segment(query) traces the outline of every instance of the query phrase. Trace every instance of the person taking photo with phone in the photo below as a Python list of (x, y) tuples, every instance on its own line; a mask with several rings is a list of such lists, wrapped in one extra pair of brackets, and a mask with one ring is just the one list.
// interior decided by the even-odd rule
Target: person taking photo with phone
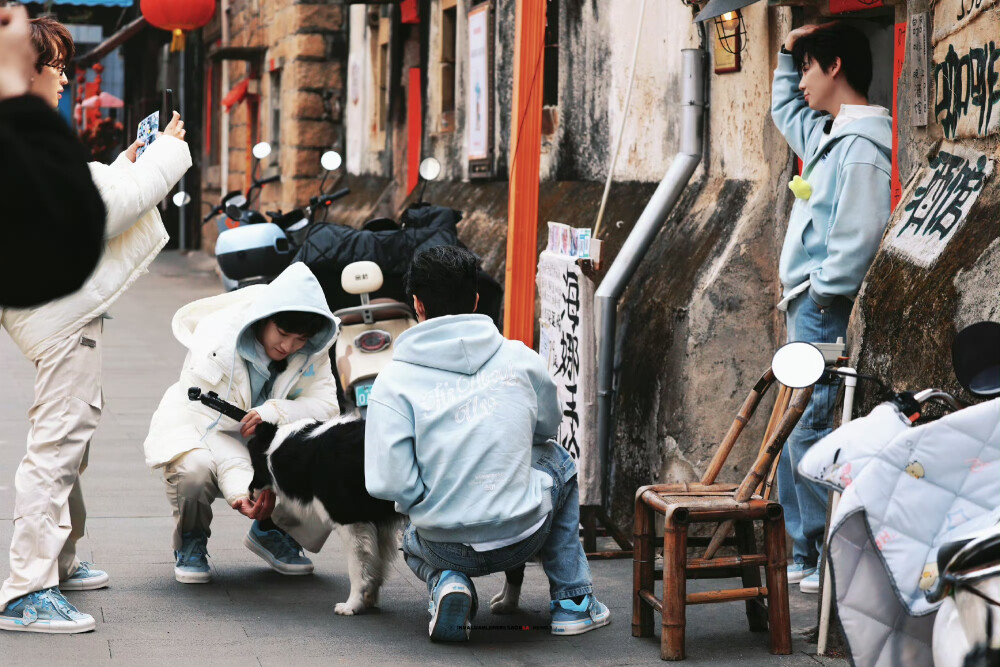
[[(103, 322), (106, 311), (146, 269), (169, 239), (156, 207), (192, 164), (181, 119), (176, 113), (164, 132), (137, 161), (135, 143), (110, 166), (90, 162), (90, 173), (107, 210), (103, 255), (92, 275), (78, 292), (32, 309), (4, 309), (0, 315), (0, 323), (36, 369), (34, 402), (27, 415), (31, 423), (27, 441), (27, 452), (15, 475), (14, 529), (10, 549), (10, 574), (0, 589), (0, 630), (73, 633), (94, 630), (95, 618), (79, 611), (64, 598), (63, 591), (96, 589), (108, 585), (108, 574), (77, 558), (75, 545), (84, 532), (85, 512), (79, 475), (86, 466), (90, 442), (100, 419), (103, 402), (101, 374)], [(47, 16), (30, 21), (31, 39), (38, 54), (28, 90), (55, 108), (68, 81), (64, 71), (74, 55), (74, 43), (66, 27)]]

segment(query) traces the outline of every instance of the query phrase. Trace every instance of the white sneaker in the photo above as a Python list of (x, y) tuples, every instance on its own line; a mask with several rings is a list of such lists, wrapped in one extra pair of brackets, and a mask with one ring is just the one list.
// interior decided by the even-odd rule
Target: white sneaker
[(92, 563), (84, 561), (79, 564), (76, 571), (66, 580), (60, 581), (59, 586), (60, 590), (65, 591), (86, 591), (99, 589), (108, 585), (109, 581), (109, 575), (104, 571), (94, 568)]
[(799, 588), (802, 593), (815, 594), (819, 592), (820, 588), (820, 579), (818, 570), (814, 570), (810, 575), (802, 579), (799, 583)]
[(789, 584), (799, 582), (816, 572), (816, 567), (799, 563), (795, 563), (786, 567), (787, 577), (787, 581)]
[(71, 634), (92, 631), (96, 626), (96, 621), (92, 616), (80, 612), (66, 600), (58, 588), (53, 587), (25, 595), (10, 602), (0, 614), (0, 630), (62, 634)]

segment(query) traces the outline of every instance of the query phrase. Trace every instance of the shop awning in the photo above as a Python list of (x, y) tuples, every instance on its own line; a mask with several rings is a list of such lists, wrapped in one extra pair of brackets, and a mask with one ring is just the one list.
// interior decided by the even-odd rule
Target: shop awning
[(135, 4), (135, 0), (54, 0), (55, 5), (95, 6), (118, 7), (130, 7)]

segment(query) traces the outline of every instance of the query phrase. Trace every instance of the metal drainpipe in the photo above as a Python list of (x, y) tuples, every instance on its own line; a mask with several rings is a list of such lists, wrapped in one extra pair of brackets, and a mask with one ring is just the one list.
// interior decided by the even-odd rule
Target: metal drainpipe
[[(679, 199), (702, 158), (705, 97), (705, 51), (701, 49), (683, 49), (682, 54), (682, 85), (680, 150), (619, 252), (595, 294), (596, 323), (599, 341), (597, 405), (598, 409), (597, 432), (600, 459), (604, 468), (602, 475), (602, 487), (606, 487), (610, 469), (611, 415), (614, 396), (614, 361), (618, 302), (656, 235)], [(602, 488), (602, 497), (606, 497), (606, 488)]]

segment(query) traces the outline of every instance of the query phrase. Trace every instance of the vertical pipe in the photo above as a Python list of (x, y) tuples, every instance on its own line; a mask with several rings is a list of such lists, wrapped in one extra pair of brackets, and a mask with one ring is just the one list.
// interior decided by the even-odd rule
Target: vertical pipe
[(521, 341), (531, 348), (534, 343), (535, 277), (538, 245), (537, 234), (540, 162), (544, 35), (545, 25), (545, 0), (517, 0), (511, 133), (510, 181), (509, 185), (507, 251), (505, 285), (504, 335), (510, 339)]
[[(180, 50), (178, 59), (180, 66), (179, 76), (178, 109), (182, 119), (186, 119), (185, 98), (186, 50)], [(187, 249), (187, 226), (186, 205), (182, 199), (179, 209), (179, 250), (183, 251)], [(180, 192), (186, 192), (186, 174), (181, 176), (180, 185)]]
[[(228, 113), (220, 111), (220, 194), (224, 195), (229, 189), (229, 153), (230, 131)], [(228, 7), (230, 0), (221, 0), (221, 16), (222, 46), (229, 46), (230, 35)], [(220, 60), (221, 73), (220, 84), (221, 94), (220, 99), (217, 103), (221, 109), (221, 99), (229, 92), (230, 86), (229, 65), (227, 61)]]
[(622, 247), (595, 294), (596, 327), (599, 339), (597, 403), (598, 403), (597, 434), (600, 460), (605, 471), (602, 475), (602, 498), (606, 495), (607, 473), (610, 450), (617, 312), (618, 302), (656, 235), (679, 199), (702, 157), (705, 96), (705, 51), (701, 49), (683, 49), (682, 54), (682, 85), (680, 150)]

